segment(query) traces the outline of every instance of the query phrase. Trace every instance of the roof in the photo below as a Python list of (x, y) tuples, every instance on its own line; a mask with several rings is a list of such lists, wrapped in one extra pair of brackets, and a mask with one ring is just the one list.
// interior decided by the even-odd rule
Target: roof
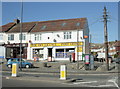
[(39, 32), (52, 31), (56, 31), (71, 30), (75, 30), (80, 29), (81, 30), (85, 27), (86, 19), (87, 18), (77, 18), (75, 19), (70, 19), (58, 20), (48, 21), (44, 21), (38, 22), (36, 26), (30, 31), (33, 32)]
[[(25, 22), (27, 23), (22, 23), (22, 32), (28, 32), (35, 26), (36, 22)], [(8, 33), (14, 32), (12, 33), (16, 32), (20, 32), (20, 29), (21, 23), (20, 23), (15, 26), (10, 30), (9, 29)]]
[(120, 41), (118, 41), (115, 43), (115, 46), (119, 47), (118, 46), (120, 47)]
[[(73, 19), (66, 19), (58, 20), (44, 21), (29, 22), (26, 22), (22, 23), (22, 32), (41, 32), (52, 31), (56, 31), (71, 30), (75, 30), (80, 29), (78, 30), (83, 30), (87, 22), (87, 19), (85, 18), (75, 18)], [(20, 32), (20, 23), (18, 24), (13, 27), (8, 31), (7, 32), (9, 33)]]
[(15, 25), (17, 24), (14, 23), (9, 23), (7, 24), (2, 26), (2, 28), (0, 28), (0, 32), (5, 32), (9, 30)]

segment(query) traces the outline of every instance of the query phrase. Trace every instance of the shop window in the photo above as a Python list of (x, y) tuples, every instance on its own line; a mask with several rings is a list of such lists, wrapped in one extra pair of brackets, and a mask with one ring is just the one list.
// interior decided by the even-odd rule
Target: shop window
[(33, 57), (43, 58), (43, 53), (44, 55), (43, 49), (33, 49)]
[(8, 36), (8, 40), (14, 40), (14, 34), (9, 34)]
[(71, 33), (73, 32), (64, 32), (64, 39), (71, 39)]
[(70, 52), (74, 52), (75, 49), (73, 48), (66, 48), (62, 49), (56, 49), (56, 58), (69, 58)]
[(64, 58), (64, 49), (56, 49), (56, 58)]

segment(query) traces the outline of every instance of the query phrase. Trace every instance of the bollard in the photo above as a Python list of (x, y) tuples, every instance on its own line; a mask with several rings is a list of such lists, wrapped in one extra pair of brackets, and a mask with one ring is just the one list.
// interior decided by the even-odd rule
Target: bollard
[(12, 66), (12, 77), (17, 77), (18, 75), (18, 64), (17, 63), (13, 63)]
[(60, 79), (62, 80), (66, 80), (66, 65), (61, 65), (60, 70)]

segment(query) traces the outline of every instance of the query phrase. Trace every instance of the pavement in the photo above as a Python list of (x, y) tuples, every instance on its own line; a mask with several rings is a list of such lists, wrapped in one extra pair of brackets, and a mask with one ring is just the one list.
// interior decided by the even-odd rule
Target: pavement
[[(12, 70), (7, 68), (6, 69), (4, 64), (1, 65), (3, 65), (2, 72), (2, 77), (6, 78), (7, 79), (13, 79), (24, 80), (39, 81), (46, 81), (50, 80), (50, 82), (62, 82), (60, 81), (64, 82), (59, 78), (60, 74), (60, 65), (61, 65), (65, 64), (67, 68), (67, 75), (86, 75), (84, 74), (89, 75), (107, 75), (116, 74), (114, 75), (118, 74), (119, 71), (118, 70), (115, 66), (116, 66), (115, 63), (112, 63), (110, 66), (110, 70), (108, 71), (104, 70), (105, 68), (105, 63), (95, 62), (94, 66), (97, 67), (93, 70), (85, 70), (83, 62), (80, 62), (79, 64), (80, 66), (78, 70), (77, 67), (77, 63), (71, 63), (67, 61), (61, 62), (52, 62), (41, 61), (37, 62), (33, 62), (35, 67), (36, 68), (31, 68), (29, 69), (23, 68), (21, 72), (20, 70), (19, 73), (18, 77), (13, 77), (11, 76), (11, 72)], [(72, 79), (68, 78), (65, 80), (64, 81), (65, 82), (71, 82), (76, 81), (80, 81), (82, 80), (78, 80), (73, 78)], [(49, 75), (58, 76), (56, 77), (44, 77), (38, 76), (41, 74), (45, 75)], [(44, 63), (47, 63), (47, 65), (46, 67)]]

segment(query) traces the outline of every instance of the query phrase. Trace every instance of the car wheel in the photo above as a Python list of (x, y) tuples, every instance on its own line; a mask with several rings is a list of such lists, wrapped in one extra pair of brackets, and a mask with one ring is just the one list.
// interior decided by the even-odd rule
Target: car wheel
[(26, 65), (25, 68), (30, 68), (30, 65)]
[(12, 68), (12, 65), (7, 65), (8, 68)]

